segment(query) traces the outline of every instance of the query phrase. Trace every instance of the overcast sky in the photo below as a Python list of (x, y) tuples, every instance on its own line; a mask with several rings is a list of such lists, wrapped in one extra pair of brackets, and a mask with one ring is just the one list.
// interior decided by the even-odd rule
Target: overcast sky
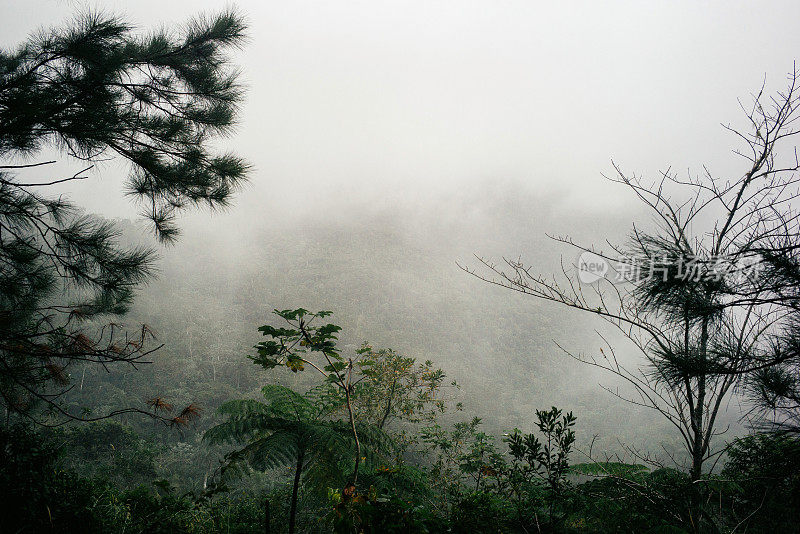
[[(300, 204), (299, 211), (350, 199), (375, 205), (439, 205), (500, 186), (559, 193), (565, 209), (619, 209), (632, 200), (603, 181), (599, 173), (609, 171), (611, 157), (631, 171), (652, 174), (668, 166), (683, 170), (705, 164), (721, 175), (739, 170), (729, 152), (735, 140), (718, 125), (741, 118), (736, 101), (759, 87), (765, 74), (769, 87), (780, 88), (800, 49), (800, 2), (471, 2), (291, 1), (235, 3), (250, 22), (250, 43), (237, 57), (249, 92), (237, 132), (223, 144), (243, 154), (255, 165), (250, 187), (222, 222), (240, 220), (273, 207)], [(61, 24), (84, 5), (122, 15), (141, 28), (177, 25), (200, 11), (214, 12), (230, 4), (210, 1), (140, 0), (133, 2), (4, 1), (0, 10), (1, 45), (12, 47), (38, 27)], [(77, 189), (86, 208), (111, 216), (130, 212), (119, 188), (120, 169), (108, 164)]]

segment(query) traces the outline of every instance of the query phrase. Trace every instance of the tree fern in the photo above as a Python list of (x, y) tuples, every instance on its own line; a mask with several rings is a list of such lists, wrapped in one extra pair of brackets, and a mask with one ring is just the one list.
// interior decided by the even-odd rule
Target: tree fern
[(341, 421), (324, 419), (324, 410), (307, 397), (282, 386), (272, 385), (263, 388), (262, 392), (265, 402), (249, 399), (235, 400), (224, 403), (219, 409), (219, 413), (227, 417), (226, 421), (209, 429), (203, 439), (211, 443), (245, 443), (244, 447), (226, 455), (225, 473), (240, 474), (245, 466), (261, 471), (286, 466), (295, 468), (290, 517), (290, 532), (294, 531), (298, 487), (301, 480), (314, 489), (323, 489), (332, 484), (338, 485), (341, 477), (341, 464), (351, 452), (350, 428)]

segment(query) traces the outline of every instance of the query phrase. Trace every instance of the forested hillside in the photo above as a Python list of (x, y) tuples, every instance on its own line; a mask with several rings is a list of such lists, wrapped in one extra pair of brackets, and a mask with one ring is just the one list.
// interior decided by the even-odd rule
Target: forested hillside
[[(78, 532), (165, 533), (335, 532), (340, 533), (675, 533), (794, 532), (800, 519), (800, 161), (797, 156), (800, 69), (740, 100), (739, 120), (721, 127), (734, 140), (732, 162), (677, 174), (669, 165), (650, 177), (612, 160), (600, 188), (570, 174), (591, 151), (556, 127), (557, 151), (534, 146), (536, 169), (502, 164), (519, 146), (503, 128), (532, 135), (503, 92), (490, 103), (506, 113), (501, 124), (475, 104), (447, 108), (444, 118), (503, 132), (476, 160), (446, 139), (475, 140), (456, 127), (422, 128), (437, 106), (411, 99), (424, 118), (408, 119), (390, 104), (367, 100), (355, 117), (340, 118), (339, 102), (323, 90), (319, 109), (304, 104), (327, 79), (281, 56), (258, 57), (258, 64), (290, 65), (283, 78), (299, 83), (285, 98), (291, 121), (259, 121), (249, 115), (269, 91), (240, 61), (268, 23), (230, 7), (174, 25), (141, 29), (123, 15), (87, 10), (0, 53), (0, 533)], [(494, 45), (477, 35), (433, 34), (444, 51), (455, 38), (466, 65), (480, 65)], [(363, 146), (382, 146), (359, 166), (340, 151), (354, 130)], [(332, 32), (329, 21), (309, 15), (295, 29), (309, 39)], [(346, 82), (349, 91), (369, 84), (378, 68), (370, 63)], [(454, 178), (453, 171), (487, 156), (499, 162)], [(594, 125), (597, 120), (574, 111), (564, 123)], [(370, 44), (390, 42), (392, 23), (383, 36), (367, 31)], [(261, 133), (236, 143), (243, 122)], [(445, 166), (436, 151), (457, 155), (458, 166)], [(396, 99), (406, 78), (391, 71)], [(327, 123), (328, 145), (311, 149)], [(308, 139), (292, 133), (294, 123), (308, 126)], [(480, 92), (500, 81), (478, 76)], [(603, 129), (591, 142), (603, 147), (610, 135)], [(333, 45), (353, 44), (336, 28)], [(402, 146), (422, 148), (418, 162)], [(108, 199), (96, 182), (116, 192)]]

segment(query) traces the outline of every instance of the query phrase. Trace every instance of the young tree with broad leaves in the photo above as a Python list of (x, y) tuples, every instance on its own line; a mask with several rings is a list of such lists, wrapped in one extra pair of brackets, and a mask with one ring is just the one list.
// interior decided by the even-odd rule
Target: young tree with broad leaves
[(265, 325), (259, 328), (263, 335), (271, 338), (256, 345), (257, 355), (250, 357), (254, 363), (266, 369), (273, 369), (282, 365), (294, 372), (304, 371), (306, 366), (313, 368), (343, 395), (350, 432), (354, 445), (354, 463), (348, 486), (348, 493), (355, 491), (362, 455), (361, 430), (366, 430), (357, 419), (353, 398), (355, 383), (353, 375), (354, 367), (354, 358), (344, 358), (336, 345), (341, 327), (330, 323), (316, 325), (317, 320), (330, 316), (332, 312), (328, 311), (310, 312), (302, 308), (291, 310), (274, 310), (274, 314), (282, 319), (288, 327)]
[[(418, 440), (416, 425), (433, 425), (439, 415), (445, 413), (452, 398), (448, 388), (459, 388), (456, 381), (445, 384), (446, 374), (430, 360), (419, 363), (412, 357), (405, 356), (392, 349), (375, 349), (365, 341), (358, 351), (354, 364), (355, 375), (350, 400), (357, 421), (391, 437), (396, 461), (401, 461), (403, 456)], [(332, 413), (347, 413), (347, 398), (341, 388), (329, 381), (323, 391), (325, 401), (329, 404)], [(455, 407), (460, 410), (460, 403)]]
[[(158, 348), (151, 343), (152, 333), (145, 325), (133, 334), (111, 319), (127, 311), (135, 288), (153, 274), (153, 249), (119, 245), (118, 232), (111, 223), (82, 213), (75, 205), (53, 191), (61, 184), (87, 178), (85, 173), (100, 161), (119, 157), (130, 166), (126, 192), (141, 203), (159, 241), (169, 242), (177, 238), (176, 216), (183, 209), (199, 206), (224, 207), (244, 179), (249, 165), (232, 153), (216, 153), (210, 146), (214, 139), (231, 132), (243, 94), (227, 51), (243, 44), (245, 27), (241, 16), (230, 10), (215, 16), (197, 18), (179, 29), (162, 29), (143, 35), (121, 19), (92, 12), (62, 27), (38, 32), (15, 50), (0, 50), (0, 399), (9, 418), (13, 413), (37, 419), (35, 409), (43, 405), (59, 421), (87, 418), (62, 407), (58, 399), (70, 387), (70, 370), (81, 364), (135, 364)], [(42, 156), (53, 151), (83, 164), (75, 175), (31, 179), (32, 170), (43, 171), (53, 162)], [(122, 411), (147, 411), (131, 407)]]
[(535, 490), (542, 485), (548, 490), (544, 495), (547, 508), (547, 519), (552, 524), (555, 518), (555, 506), (563, 498), (565, 489), (568, 485), (569, 459), (575, 440), (574, 426), (577, 419), (571, 412), (564, 414), (559, 408), (553, 407), (549, 410), (536, 410), (536, 426), (542, 436), (542, 440), (533, 433), (525, 435), (519, 429), (515, 429), (503, 439), (507, 443), (511, 460), (504, 471), (505, 491), (516, 506), (518, 519), (522, 522), (526, 514), (533, 514), (535, 524), (539, 522), (533, 503), (535, 503)]

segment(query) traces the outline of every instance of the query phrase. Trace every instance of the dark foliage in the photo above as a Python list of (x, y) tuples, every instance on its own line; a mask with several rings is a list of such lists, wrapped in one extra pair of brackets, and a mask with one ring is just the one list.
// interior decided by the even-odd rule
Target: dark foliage
[[(242, 43), (245, 29), (241, 17), (230, 11), (214, 17), (196, 19), (177, 32), (162, 30), (144, 36), (134, 33), (131, 26), (120, 19), (89, 12), (62, 28), (39, 32), (14, 51), (0, 51), (0, 306), (0, 399), (8, 411), (34, 417), (33, 407), (41, 403), (60, 420), (82, 416), (64, 409), (57, 399), (70, 386), (70, 371), (79, 361), (106, 365), (117, 362), (135, 363), (154, 350), (151, 330), (143, 326), (135, 335), (102, 318), (126, 312), (135, 287), (152, 275), (154, 254), (150, 248), (119, 246), (117, 229), (108, 222), (83, 214), (64, 198), (43, 193), (60, 183), (82, 179), (95, 162), (119, 156), (129, 164), (128, 193), (144, 205), (143, 214), (153, 223), (157, 238), (167, 242), (176, 238), (175, 214), (183, 208), (201, 205), (224, 206), (244, 178), (248, 165), (233, 153), (214, 154), (209, 146), (214, 137), (230, 132), (242, 93), (224, 50)], [(34, 182), (23, 178), (22, 172), (54, 162), (34, 161), (46, 149), (53, 149), (85, 164), (75, 175)]]

